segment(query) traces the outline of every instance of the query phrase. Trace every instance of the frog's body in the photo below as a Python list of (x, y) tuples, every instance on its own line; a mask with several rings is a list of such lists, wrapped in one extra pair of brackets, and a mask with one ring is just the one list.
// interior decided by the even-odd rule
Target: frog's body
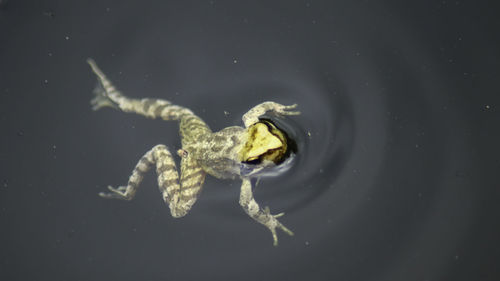
[(105, 76), (93, 60), (89, 59), (88, 63), (98, 78), (99, 83), (94, 92), (97, 96), (92, 100), (93, 110), (108, 106), (127, 112), (132, 112), (151, 118), (161, 118), (165, 120), (176, 120), (180, 122), (180, 132), (182, 148), (176, 152), (181, 158), (180, 180), (174, 160), (169, 150), (163, 145), (158, 145), (154, 147), (143, 156), (137, 164), (126, 186), (115, 188), (108, 186), (110, 193), (100, 193), (101, 197), (132, 200), (145, 173), (155, 164), (158, 177), (159, 188), (164, 200), (169, 206), (173, 217), (181, 217), (186, 215), (196, 201), (207, 173), (215, 177), (233, 179), (240, 178), (242, 182), (239, 202), (249, 216), (269, 228), (272, 233), (275, 245), (277, 245), (277, 237), (275, 229), (279, 228), (290, 235), (294, 235), (291, 231), (281, 224), (276, 218), (284, 214), (271, 215), (268, 208), (261, 209), (253, 197), (250, 179), (251, 177), (281, 161), (287, 150), (287, 140), (283, 133), (269, 122), (258, 119), (269, 110), (282, 115), (296, 115), (300, 112), (288, 111), (297, 105), (286, 106), (272, 102), (264, 102), (254, 107), (242, 117), (246, 128), (235, 126), (226, 128), (215, 133), (211, 131), (204, 121), (187, 108), (172, 104), (166, 100), (154, 99), (135, 99), (127, 98), (118, 91)]

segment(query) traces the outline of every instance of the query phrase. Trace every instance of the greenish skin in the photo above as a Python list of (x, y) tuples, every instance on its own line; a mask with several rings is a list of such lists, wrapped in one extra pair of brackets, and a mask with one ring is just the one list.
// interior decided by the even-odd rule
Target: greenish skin
[(265, 160), (253, 165), (246, 163), (242, 158), (242, 152), (245, 146), (252, 143), (254, 136), (250, 133), (253, 126), (260, 122), (259, 117), (271, 111), (278, 115), (297, 115), (301, 112), (291, 111), (296, 105), (287, 106), (272, 102), (264, 102), (251, 109), (242, 117), (245, 127), (234, 126), (223, 129), (217, 132), (212, 132), (204, 121), (187, 108), (173, 104), (168, 101), (159, 99), (134, 99), (126, 97), (114, 87), (92, 59), (87, 60), (98, 80), (98, 85), (94, 91), (95, 97), (91, 102), (95, 111), (103, 107), (111, 107), (126, 112), (131, 112), (151, 118), (161, 118), (165, 120), (176, 120), (180, 122), (180, 133), (182, 148), (176, 152), (181, 158), (181, 170), (179, 176), (173, 156), (165, 145), (156, 145), (141, 158), (134, 169), (126, 186), (120, 186), (116, 188), (108, 186), (109, 192), (100, 192), (100, 197), (128, 200), (132, 200), (144, 175), (151, 167), (156, 166), (159, 188), (164, 200), (168, 204), (172, 216), (176, 218), (186, 215), (196, 201), (202, 189), (206, 173), (221, 179), (241, 179), (242, 183), (241, 187), (239, 203), (249, 216), (266, 227), (271, 231), (274, 245), (278, 244), (276, 229), (280, 229), (290, 235), (294, 234), (277, 220), (285, 213), (272, 215), (268, 207), (261, 208), (255, 200), (252, 193), (251, 178), (276, 165), (273, 161)]

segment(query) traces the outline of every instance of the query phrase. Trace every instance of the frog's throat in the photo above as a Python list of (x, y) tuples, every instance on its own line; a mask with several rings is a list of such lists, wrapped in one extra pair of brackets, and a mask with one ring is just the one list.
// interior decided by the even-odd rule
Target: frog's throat
[(248, 127), (248, 138), (245, 144), (239, 153), (240, 162), (251, 162), (255, 161), (260, 162), (264, 160), (268, 160), (277, 164), (281, 161), (287, 150), (287, 139), (283, 132), (278, 129), (270, 121), (262, 120)]

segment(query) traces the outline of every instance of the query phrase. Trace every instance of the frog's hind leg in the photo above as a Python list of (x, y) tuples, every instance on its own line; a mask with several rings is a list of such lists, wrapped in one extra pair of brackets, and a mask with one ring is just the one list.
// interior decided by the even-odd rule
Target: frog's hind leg
[(121, 186), (117, 188), (108, 186), (108, 190), (112, 191), (107, 193), (103, 192), (99, 194), (101, 197), (127, 200), (132, 200), (134, 197), (145, 173), (155, 164), (158, 177), (158, 181), (159, 189), (162, 194), (163, 199), (169, 206), (172, 216), (177, 218), (186, 215), (196, 201), (198, 195), (200, 191), (205, 178), (205, 173), (199, 165), (188, 156), (182, 158), (181, 163), (181, 184), (179, 184), (179, 175), (172, 155), (165, 145), (158, 145), (149, 151), (139, 160), (130, 177), (127, 186)]
[(99, 193), (100, 197), (127, 200), (133, 200), (139, 186), (143, 179), (144, 174), (150, 169), (153, 164), (156, 164), (157, 171), (159, 176), (158, 181), (160, 185), (160, 190), (162, 191), (161, 185), (162, 186), (172, 185), (174, 189), (179, 189), (178, 179), (178, 175), (172, 155), (164, 145), (157, 145), (149, 151), (139, 160), (132, 173), (126, 186), (120, 186), (117, 188), (110, 186), (107, 188), (112, 192), (103, 192)]
[(97, 65), (94, 60), (89, 58), (87, 62), (98, 79), (98, 84), (94, 91), (95, 98), (90, 101), (95, 111), (103, 107), (111, 107), (122, 110), (122, 111), (135, 113), (150, 118), (161, 118), (165, 120), (179, 120), (184, 116), (189, 115), (193, 115), (192, 111), (184, 107), (173, 104), (167, 100), (146, 98), (140, 99), (135, 99), (126, 97), (119, 91), (116, 88)]
[(189, 211), (196, 201), (201, 190), (205, 179), (206, 173), (198, 163), (191, 156), (184, 154), (180, 154), (182, 158), (181, 163), (181, 178), (180, 180), (181, 184), (180, 188), (177, 192), (173, 190), (169, 192), (167, 189), (167, 194), (172, 195), (175, 200), (174, 202), (171, 201), (169, 205), (173, 217), (182, 217)]

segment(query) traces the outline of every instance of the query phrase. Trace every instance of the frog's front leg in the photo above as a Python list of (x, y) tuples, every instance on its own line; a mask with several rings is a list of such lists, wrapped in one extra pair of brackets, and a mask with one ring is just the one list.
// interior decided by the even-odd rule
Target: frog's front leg
[(259, 121), (258, 117), (263, 116), (267, 111), (272, 111), (279, 115), (298, 115), (301, 113), (298, 111), (288, 111), (288, 110), (296, 108), (297, 104), (290, 105), (288, 106), (273, 102), (268, 101), (260, 104), (254, 107), (244, 114), (242, 118), (245, 126), (247, 128), (252, 125)]
[(275, 215), (270, 214), (270, 211), (268, 207), (261, 209), (258, 204), (253, 197), (251, 182), (249, 178), (243, 178), (242, 183), (239, 202), (240, 204), (248, 215), (258, 222), (266, 226), (271, 231), (273, 238), (273, 245), (276, 246), (278, 245), (278, 240), (276, 232), (276, 228), (279, 228), (283, 231), (289, 235), (293, 235), (293, 232), (287, 228), (276, 219), (284, 215), (284, 213), (282, 213)]

